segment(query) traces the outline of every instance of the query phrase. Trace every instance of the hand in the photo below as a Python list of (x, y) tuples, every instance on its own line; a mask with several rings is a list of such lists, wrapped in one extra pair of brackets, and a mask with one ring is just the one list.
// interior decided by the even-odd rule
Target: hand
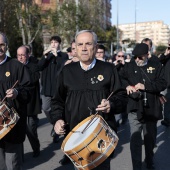
[(165, 55), (166, 55), (170, 54), (170, 49), (167, 48), (164, 54)]
[(55, 124), (54, 129), (56, 133), (56, 134), (60, 135), (64, 135), (65, 133), (65, 128), (64, 130), (65, 124), (66, 123), (62, 120), (58, 120)]
[(138, 90), (144, 90), (145, 88), (144, 84), (140, 83), (139, 83), (135, 85), (135, 89)]
[(110, 102), (108, 100), (104, 99), (102, 99), (101, 104), (97, 106), (96, 111), (101, 111), (105, 113), (109, 113), (110, 111)]
[(57, 49), (55, 48), (51, 48), (51, 53), (55, 56), (57, 56)]
[(46, 49), (43, 53), (43, 55), (48, 55), (49, 52), (51, 52), (51, 47), (49, 45), (48, 49)]
[(132, 93), (137, 91), (134, 86), (130, 86), (130, 85), (126, 87), (126, 90), (128, 95)]
[(13, 89), (8, 89), (6, 92), (6, 97), (8, 98), (15, 99), (17, 97), (18, 93), (18, 92), (15, 88)]

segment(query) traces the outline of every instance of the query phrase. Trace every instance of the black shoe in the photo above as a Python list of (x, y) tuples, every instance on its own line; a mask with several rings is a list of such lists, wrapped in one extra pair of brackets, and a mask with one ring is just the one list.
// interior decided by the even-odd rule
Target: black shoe
[(123, 119), (121, 123), (122, 125), (126, 124), (128, 119)]
[(156, 169), (155, 168), (154, 163), (147, 163), (146, 158), (144, 161), (146, 164), (146, 168), (152, 170)]
[(65, 165), (71, 163), (71, 161), (65, 154), (63, 157), (59, 162), (61, 165)]
[(150, 165), (147, 165), (146, 168), (150, 170), (154, 170), (155, 168), (154, 164)]
[(33, 157), (35, 158), (39, 156), (40, 154), (40, 150), (35, 151), (33, 153)]
[(116, 127), (119, 127), (120, 125), (119, 121), (120, 120), (116, 121)]
[(162, 119), (161, 124), (167, 127), (169, 127), (170, 126), (170, 122), (166, 121), (167, 120), (163, 120)]

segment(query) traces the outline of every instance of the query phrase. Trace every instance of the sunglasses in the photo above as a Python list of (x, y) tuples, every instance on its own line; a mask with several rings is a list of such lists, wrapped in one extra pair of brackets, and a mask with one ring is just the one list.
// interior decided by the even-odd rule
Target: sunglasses
[(144, 56), (134, 56), (134, 59), (138, 59), (137, 58), (140, 60), (144, 60), (143, 59)]
[(118, 57), (124, 57), (124, 55), (118, 55)]

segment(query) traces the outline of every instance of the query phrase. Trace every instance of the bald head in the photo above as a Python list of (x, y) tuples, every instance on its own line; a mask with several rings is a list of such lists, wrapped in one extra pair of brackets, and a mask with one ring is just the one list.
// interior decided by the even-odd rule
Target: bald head
[(24, 64), (26, 64), (28, 62), (29, 54), (29, 50), (26, 46), (22, 46), (18, 48), (17, 51), (17, 57), (18, 61), (19, 61)]

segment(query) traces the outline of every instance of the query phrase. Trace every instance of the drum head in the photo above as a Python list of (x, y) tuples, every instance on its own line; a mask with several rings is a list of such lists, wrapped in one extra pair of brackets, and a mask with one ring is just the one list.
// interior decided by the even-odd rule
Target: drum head
[(98, 124), (100, 120), (100, 118), (99, 117), (95, 117), (88, 127), (84, 132), (83, 134), (81, 133), (89, 122), (91, 120), (89, 120), (83, 124), (74, 132), (74, 128), (72, 134), (66, 143), (64, 149), (64, 151), (68, 151), (74, 148), (80, 144), (85, 140), (86, 140), (89, 135), (90, 134), (94, 131)]

